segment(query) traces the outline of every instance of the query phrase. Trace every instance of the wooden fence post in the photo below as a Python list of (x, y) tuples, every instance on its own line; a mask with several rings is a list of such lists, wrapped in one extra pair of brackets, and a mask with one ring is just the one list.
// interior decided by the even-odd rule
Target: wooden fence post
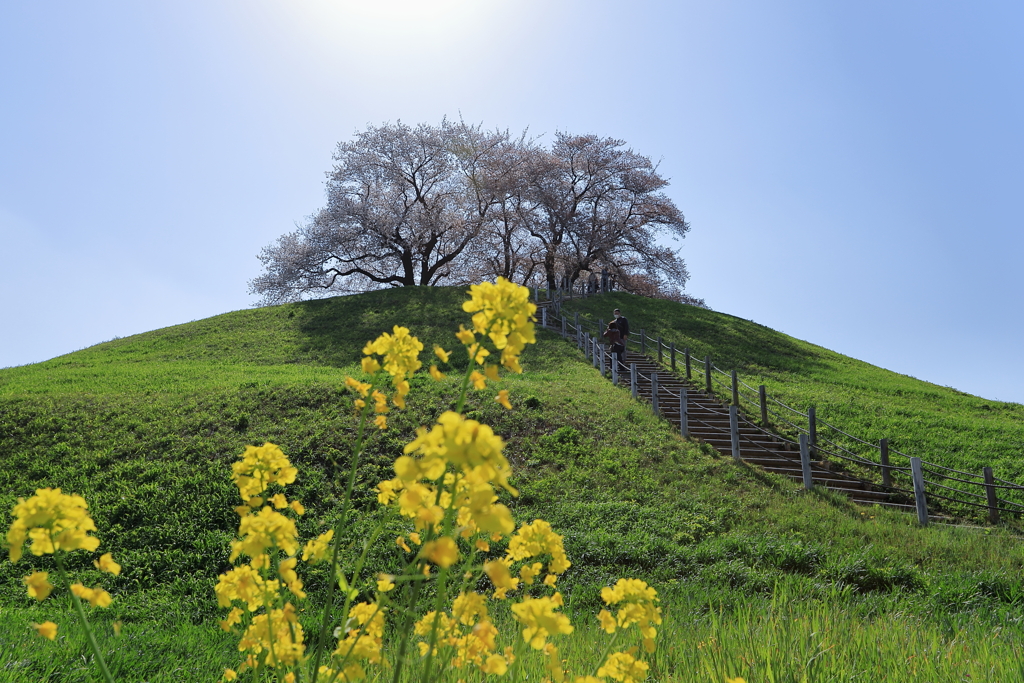
[(763, 427), (769, 427), (767, 404), (766, 389), (765, 385), (759, 385), (759, 398), (761, 417), (761, 422)]
[(999, 517), (998, 500), (996, 494), (994, 475), (991, 467), (984, 467), (983, 471), (985, 483), (986, 493), (989, 510), (989, 521), (993, 524), (999, 524)]
[(599, 344), (598, 347), (598, 351), (600, 358), (599, 367), (602, 378), (605, 376), (606, 368), (606, 352), (604, 346)]
[(542, 327), (546, 329), (548, 326), (548, 308), (546, 307), (542, 309)]
[(641, 354), (646, 354), (646, 337), (645, 330), (641, 327), (640, 334), (640, 341), (641, 351), (640, 349)]
[(883, 437), (879, 442), (882, 482), (883, 486), (891, 487), (892, 483), (889, 456), (888, 439)]
[(737, 462), (741, 460), (740, 449), (739, 429), (738, 422), (738, 408), (734, 405), (730, 405), (729, 410), (731, 445), (733, 459)]
[(636, 399), (638, 396), (637, 369), (636, 363), (630, 363), (630, 377), (632, 399)]
[(928, 525), (928, 516), (925, 492), (925, 485), (921, 458), (917, 457), (910, 457), (915, 502), (919, 525), (924, 526)]
[(652, 381), (652, 410), (656, 416), (660, 415), (659, 402), (658, 372), (652, 372), (651, 383)]
[(799, 442), (801, 465), (804, 490), (811, 490), (813, 487), (813, 482), (807, 434), (800, 434), (799, 438)]
[(670, 353), (671, 369), (674, 373), (676, 370), (676, 350), (675, 343), (671, 341), (670, 346)]
[(711, 360), (709, 354), (705, 358), (705, 368), (706, 392), (710, 397), (713, 393), (712, 382), (712, 378), (711, 374), (712, 368)]
[(564, 315), (560, 317), (561, 323), (561, 334), (564, 339), (567, 335), (567, 324)]
[(619, 382), (619, 378), (618, 367), (619, 366), (618, 359), (612, 353), (610, 362), (611, 366), (611, 379), (614, 385), (618, 386)]
[(816, 444), (816, 410), (814, 406), (811, 406), (808, 410), (808, 425), (809, 447), (812, 458), (817, 459)]
[(688, 423), (688, 402), (687, 389), (685, 386), (680, 388), (680, 428), (681, 436), (685, 438), (689, 438)]
[(731, 370), (732, 394), (732, 403), (737, 406), (739, 406), (739, 402), (738, 379), (736, 370)]
[(691, 356), (689, 348), (685, 348), (684, 351), (685, 373), (686, 379), (690, 380), (692, 375), (691, 370)]
[(660, 335), (657, 337), (658, 357), (658, 362), (660, 365), (663, 361), (663, 348), (662, 339)]
[(599, 353), (600, 347), (599, 342), (596, 336), (592, 338), (592, 344), (593, 350), (592, 354), (593, 362), (593, 367), (598, 369), (599, 365)]

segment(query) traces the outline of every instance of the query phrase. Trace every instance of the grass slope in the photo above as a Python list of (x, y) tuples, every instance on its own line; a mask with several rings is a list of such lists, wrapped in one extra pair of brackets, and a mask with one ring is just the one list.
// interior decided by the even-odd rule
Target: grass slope
[[(352, 438), (351, 398), (340, 388), (346, 373), (355, 374), (362, 344), (395, 324), (407, 324), (429, 347), (456, 345), (452, 333), (465, 320), (460, 290), (412, 288), (232, 313), (103, 344), (33, 366), (0, 370), (0, 511), (40, 486), (57, 486), (87, 496), (104, 545), (125, 567), (120, 577), (100, 577), (84, 553), (75, 553), (75, 572), (88, 586), (103, 581), (116, 599), (100, 620), (121, 619), (143, 650), (169, 640), (218, 653), (228, 641), (210, 625), (217, 610), (212, 590), (217, 574), (227, 569), (228, 542), (238, 525), (228, 465), (247, 443), (277, 442), (301, 470), (294, 490), (308, 508), (299, 530), (306, 539), (332, 521)], [(867, 617), (912, 618), (941, 640), (963, 628), (982, 630), (1018, 623), (1024, 600), (1024, 549), (1007, 530), (918, 529), (904, 514), (859, 509), (828, 493), (801, 494), (794, 486), (683, 440), (624, 391), (601, 379), (573, 346), (546, 332), (523, 356), (524, 374), (504, 380), (517, 410), (506, 412), (485, 392), (473, 395), (472, 416), (492, 425), (507, 441), (520, 497), (508, 501), (519, 521), (545, 517), (563, 533), (573, 566), (563, 581), (571, 610), (592, 610), (600, 587), (620, 575), (653, 580), (666, 595), (675, 626), (710, 618), (709, 606), (741, 612), (780, 592)], [(12, 680), (79, 680), (81, 649), (72, 636), (61, 646), (25, 637), (28, 621), (69, 623), (66, 604), (51, 599), (39, 606), (26, 597), (20, 580), (31, 568), (48, 569), (47, 558), (28, 557), (17, 565), (0, 562), (0, 670), (19, 672)], [(372, 486), (390, 475), (391, 462), (419, 425), (428, 423), (451, 404), (456, 386), (415, 377), (409, 410), (391, 414), (391, 428), (375, 442), (359, 473), (358, 517), (345, 535), (354, 542), (363, 538), (379, 517)], [(229, 652), (197, 660), (189, 678), (213, 678), (231, 657)], [(160, 673), (160, 658), (140, 655), (132, 676), (148, 680), (179, 680)], [(391, 567), (398, 553), (390, 541), (373, 550), (372, 571)], [(327, 577), (316, 572), (306, 577), (312, 613)], [(746, 332), (741, 320), (738, 332), (720, 332), (742, 350)], [(777, 362), (765, 351), (760, 361), (799, 370), (799, 358)], [(639, 301), (619, 300), (639, 328)], [(791, 340), (813, 366), (814, 347)], [(685, 647), (665, 667), (687, 667)]]

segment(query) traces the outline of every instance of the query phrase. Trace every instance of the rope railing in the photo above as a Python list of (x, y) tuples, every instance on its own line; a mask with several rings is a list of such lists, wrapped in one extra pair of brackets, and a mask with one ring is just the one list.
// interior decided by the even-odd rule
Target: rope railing
[[(705, 360), (683, 350), (683, 359), (678, 359), (679, 349), (641, 331), (623, 342), (627, 351), (636, 351), (647, 356), (649, 361), (662, 366), (671, 363), (666, 379), (685, 370), (678, 365), (689, 360), (688, 381), (701, 380), (701, 388), (709, 383), (714, 393), (723, 388), (727, 397), (737, 399), (737, 412), (746, 427), (792, 445), (798, 442), (756, 423), (743, 414), (744, 409), (756, 408), (767, 423), (789, 427), (808, 438), (815, 453), (881, 472), (883, 483), (862, 479), (848, 472), (841, 474), (858, 482), (895, 493), (914, 495), (914, 491), (896, 485), (892, 477), (915, 476), (912, 467), (889, 464), (887, 456), (903, 457), (912, 464), (918, 459), (888, 445), (886, 440), (874, 443), (858, 437), (827, 421), (817, 419), (813, 409), (803, 412), (767, 394), (762, 387), (756, 388), (711, 362), (709, 378)], [(996, 477), (986, 468), (983, 475), (921, 460), (919, 469), (921, 474), (919, 484), (929, 498), (937, 498), (951, 503), (989, 510), (990, 518), (995, 522), (994, 511), (1000, 509), (1017, 514), (1024, 509), (1024, 503), (997, 497), (995, 491), (1024, 492), (1024, 485)], [(549, 327), (561, 328), (566, 336), (579, 340), (593, 328), (593, 341), (600, 342), (603, 328), (595, 321), (577, 316), (579, 324), (571, 323), (560, 312), (560, 294), (546, 309), (544, 315)], [(881, 463), (866, 457), (822, 433), (829, 431), (880, 454)], [(682, 393), (659, 385), (657, 403), (671, 409), (672, 398), (678, 402)], [(598, 368), (598, 358), (595, 353), (601, 354), (602, 368), (606, 359), (615, 364), (614, 356), (606, 351), (588, 348), (585, 341), (583, 350)], [(756, 449), (787, 460), (793, 459), (753, 441), (741, 433), (736, 441), (743, 440)], [(955, 482), (987, 489), (984, 495), (939, 483), (936, 478), (946, 482)], [(729, 433), (724, 427), (710, 424), (690, 414), (687, 421), (705, 426), (716, 433)], [(718, 417), (730, 418), (729, 412), (721, 412), (702, 402), (701, 408)], [(983, 499), (984, 504), (940, 494), (936, 488), (968, 498)], [(637, 370), (637, 383), (653, 384), (653, 377)], [(787, 415), (799, 416), (808, 420), (806, 426), (793, 421)], [(945, 471), (960, 475), (969, 479), (951, 476)], [(628, 372), (618, 371), (620, 379), (625, 373), (628, 381)]]
[(827, 427), (834, 430), (855, 441), (876, 449), (878, 448), (878, 444), (869, 442), (849, 434), (841, 429), (829, 423), (819, 419), (818, 424), (821, 426)]

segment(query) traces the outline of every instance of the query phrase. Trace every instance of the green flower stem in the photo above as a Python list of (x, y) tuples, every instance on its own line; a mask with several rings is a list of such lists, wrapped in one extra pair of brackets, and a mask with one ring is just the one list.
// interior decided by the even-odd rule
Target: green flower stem
[(421, 588), (424, 582), (421, 581), (411, 582), (411, 595), (407, 601), (408, 608), (405, 616), (399, 636), (399, 650), (392, 680), (392, 683), (399, 683), (401, 675), (406, 659), (406, 655), (410, 639), (410, 632), (412, 627)]
[(63, 562), (62, 552), (55, 553), (55, 558), (61, 580), (65, 587), (71, 595), (76, 610), (90, 646), (96, 658), (104, 678), (107, 683), (114, 683), (114, 680), (107, 666), (86, 615), (84, 609), (78, 596), (71, 592), (70, 583), (66, 574)]
[[(464, 374), (461, 384), (459, 398), (454, 412), (461, 414), (465, 406), (465, 402), (468, 392), (468, 387), (470, 378), (475, 366), (474, 354), (469, 353), (473, 346), (467, 347), (468, 363), (466, 372)], [(482, 348), (482, 342), (473, 342), (477, 349)]]
[[(361, 411), (357, 441), (353, 449), (353, 456), (346, 491), (343, 501), (341, 518), (335, 528), (334, 539), (334, 546), (332, 554), (330, 573), (330, 579), (322, 623), (315, 644), (312, 678), (312, 683), (316, 683), (318, 677), (320, 660), (326, 641), (326, 635), (329, 628), (334, 599), (334, 592), (337, 581), (337, 570), (342, 531), (346, 523), (359, 462), (362, 452), (368, 413), (371, 409), (368, 401)], [(376, 386), (372, 384), (367, 393), (369, 397)]]
[(596, 677), (596, 671), (603, 666), (612, 650), (620, 640), (620, 636), (624, 629), (617, 627), (615, 632), (605, 648), (601, 656), (597, 661), (597, 667), (594, 674)]

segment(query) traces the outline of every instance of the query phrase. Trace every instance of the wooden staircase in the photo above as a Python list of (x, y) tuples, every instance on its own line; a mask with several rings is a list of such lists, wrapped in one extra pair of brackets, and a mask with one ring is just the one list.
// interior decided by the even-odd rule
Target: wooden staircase
[[(679, 394), (682, 388), (687, 388), (688, 428), (690, 438), (706, 443), (725, 455), (732, 455), (732, 447), (728, 406), (713, 395), (708, 395), (705, 390), (666, 370), (646, 355), (628, 352), (625, 359), (626, 367), (619, 374), (619, 384), (630, 388), (629, 364), (636, 364), (638, 375), (638, 397), (653, 405), (651, 377), (658, 372), (658, 401), (660, 414), (679, 430), (681, 426)], [(792, 442), (754, 424), (741, 413), (739, 421), (740, 457), (746, 463), (758, 466), (764, 470), (802, 482), (802, 471), (798, 449)], [(881, 505), (909, 512), (915, 512), (914, 504), (899, 500), (891, 493), (878, 490), (871, 484), (846, 473), (833, 469), (827, 461), (812, 460), (811, 467), (813, 484), (846, 495), (853, 502), (865, 505)]]

